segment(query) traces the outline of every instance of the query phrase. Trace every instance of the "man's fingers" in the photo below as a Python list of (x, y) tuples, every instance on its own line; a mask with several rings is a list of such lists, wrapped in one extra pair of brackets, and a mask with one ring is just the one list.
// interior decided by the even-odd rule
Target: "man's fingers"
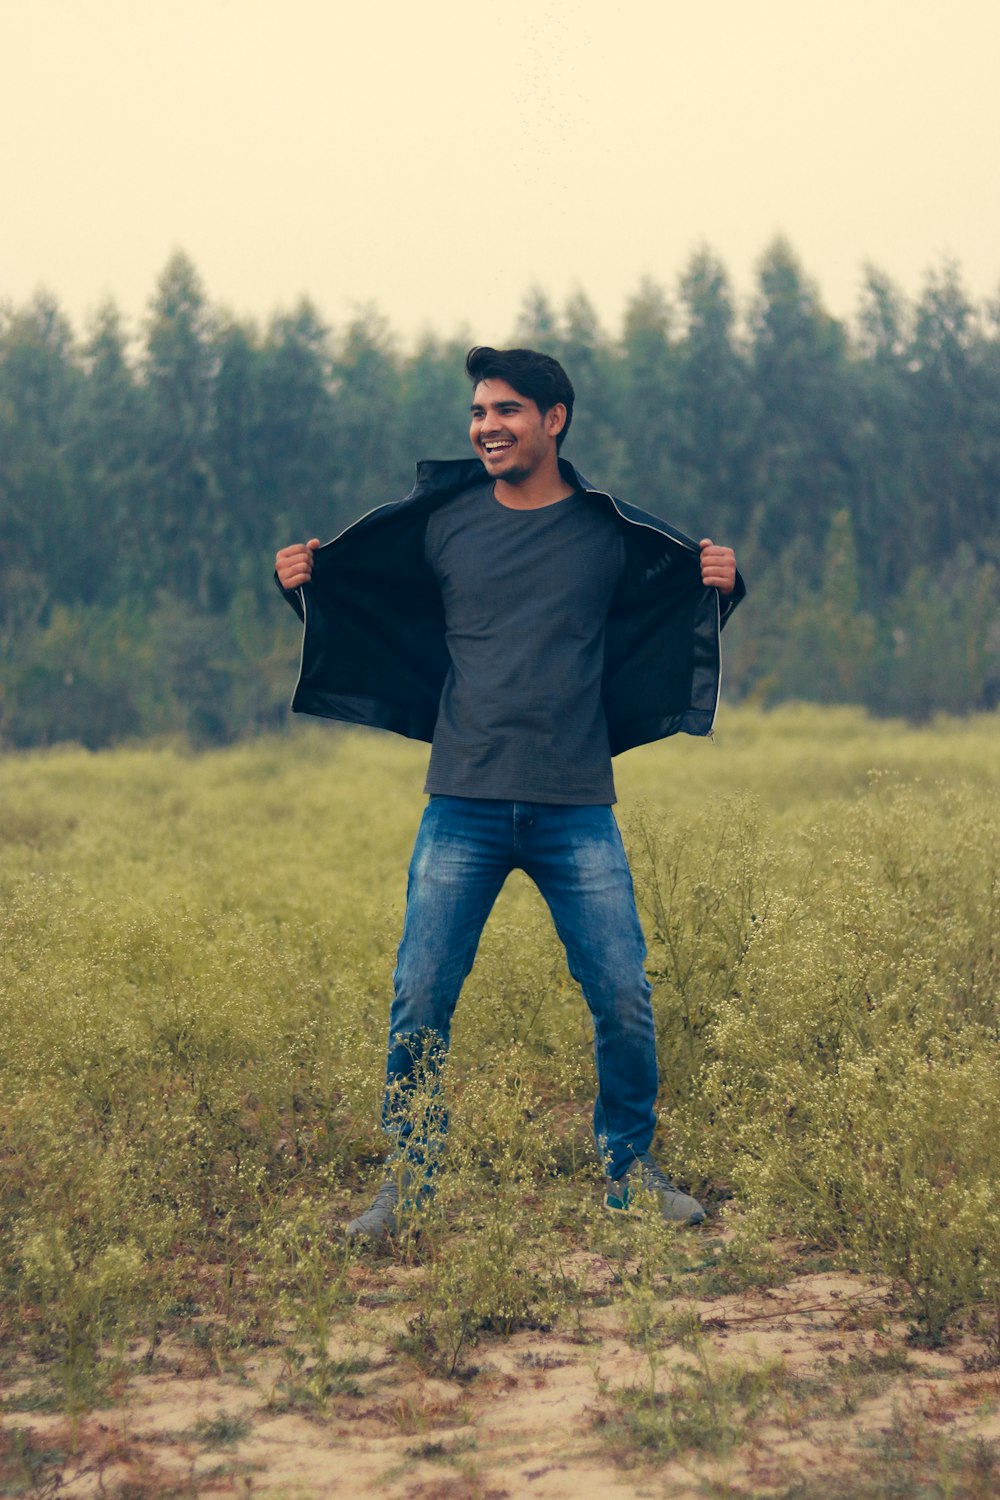
[(728, 595), (735, 585), (735, 554), (732, 548), (715, 545), (710, 538), (704, 538), (699, 542), (702, 580), (705, 585), (719, 588), (721, 592)]
[(312, 578), (314, 564), (313, 560), (315, 550), (322, 544), (315, 538), (306, 544), (294, 544), (281, 550), (276, 554), (275, 565), (279, 580), (284, 588), (289, 589), (297, 588)]

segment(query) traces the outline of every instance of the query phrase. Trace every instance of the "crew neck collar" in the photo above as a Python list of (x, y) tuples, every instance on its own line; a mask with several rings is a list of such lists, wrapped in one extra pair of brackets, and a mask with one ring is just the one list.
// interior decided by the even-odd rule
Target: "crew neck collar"
[(496, 495), (496, 480), (489, 484), (489, 493), (494, 503), (504, 510), (520, 514), (530, 514), (549, 511), (579, 496), (581, 492), (574, 487), (569, 493), (556, 499), (537, 506), (514, 506), (506, 504)]

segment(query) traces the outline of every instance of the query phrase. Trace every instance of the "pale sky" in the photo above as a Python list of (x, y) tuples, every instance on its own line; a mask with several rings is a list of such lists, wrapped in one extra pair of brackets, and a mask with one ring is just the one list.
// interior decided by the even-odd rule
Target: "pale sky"
[(788, 238), (834, 314), (853, 312), (866, 261), (876, 263), (911, 297), (946, 256), (955, 258), (976, 301), (1000, 294), (1000, 0), (492, 0), (371, 0), (0, 0), (0, 299), (22, 304), (40, 285), (55, 294), (78, 330), (108, 294), (137, 326), (171, 251), (182, 248), (200, 271), (210, 301), (262, 321), (307, 295), (337, 328), (372, 301), (407, 343), (424, 329), (496, 344), (509, 339), (525, 291), (538, 284), (559, 304), (579, 288), (592, 299), (608, 332), (618, 333), (624, 303), (646, 275), (670, 289), (695, 248), (706, 243), (726, 264), (741, 299), (752, 291), (755, 262), (777, 232)]

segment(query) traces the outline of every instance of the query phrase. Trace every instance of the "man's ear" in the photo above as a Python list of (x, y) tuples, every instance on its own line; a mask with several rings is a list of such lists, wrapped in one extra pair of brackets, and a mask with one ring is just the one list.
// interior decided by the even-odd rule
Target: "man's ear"
[(556, 403), (546, 412), (546, 430), (549, 435), (555, 437), (562, 431), (565, 424), (567, 412), (566, 406), (562, 403)]

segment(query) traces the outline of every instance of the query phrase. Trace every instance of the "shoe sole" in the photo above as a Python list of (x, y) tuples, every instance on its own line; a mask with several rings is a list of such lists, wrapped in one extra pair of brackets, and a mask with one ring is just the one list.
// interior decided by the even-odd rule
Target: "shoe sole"
[[(603, 1207), (610, 1213), (629, 1213), (641, 1218), (643, 1210), (626, 1202), (611, 1201), (606, 1194)], [(691, 1215), (686, 1218), (669, 1217), (660, 1213), (659, 1217), (665, 1222), (685, 1226), (695, 1227), (705, 1222), (707, 1216), (702, 1209), (700, 1213)]]

